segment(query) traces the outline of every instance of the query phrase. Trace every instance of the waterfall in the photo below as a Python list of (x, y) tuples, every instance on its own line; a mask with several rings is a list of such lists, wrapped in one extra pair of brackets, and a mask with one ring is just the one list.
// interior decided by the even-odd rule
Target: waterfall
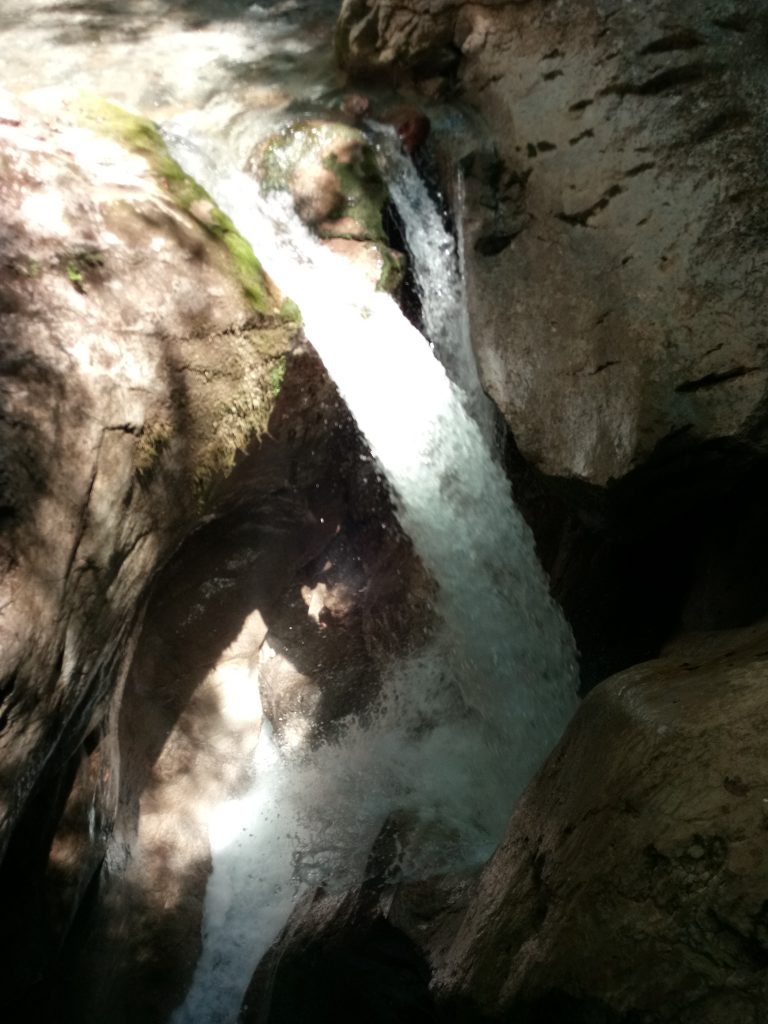
[(460, 387), (462, 399), (491, 444), (495, 417), (493, 408), (483, 392), (471, 344), (469, 319), (463, 280), (454, 238), (445, 226), (441, 213), (413, 162), (403, 149), (396, 131), (390, 126), (370, 124), (369, 131), (375, 144), (390, 194), (404, 227), (409, 256), (421, 305), (425, 334), (450, 377)]
[[(210, 826), (214, 866), (206, 898), (203, 953), (185, 1004), (174, 1014), (174, 1024), (232, 1024), (255, 965), (277, 936), (298, 893), (321, 882), (333, 890), (360, 882), (369, 848), (388, 816), (397, 815), (409, 836), (398, 871), (410, 879), (483, 862), (499, 840), (517, 796), (559, 736), (575, 705), (576, 661), (571, 632), (551, 598), (529, 529), (511, 500), (509, 484), (468, 408), (473, 407), (439, 362), (428, 340), (408, 322), (390, 296), (376, 291), (358, 270), (322, 247), (297, 220), (286, 195), (263, 196), (253, 179), (231, 169), (225, 158), (180, 139), (170, 140), (174, 156), (210, 193), (253, 246), (272, 278), (301, 308), (306, 333), (344, 396), (391, 488), (400, 522), (438, 585), (437, 610), (443, 623), (428, 648), (391, 669), (377, 706), (364, 723), (351, 719), (337, 740), (309, 753), (278, 750), (267, 728), (263, 729), (250, 793), (220, 809)], [(454, 254), (436, 228), (440, 216), (412, 191), (401, 204), (410, 246), (428, 255), (435, 245), (436, 302), (426, 318), (436, 344), (460, 378), (462, 331), (448, 330), (442, 304), (460, 295)]]

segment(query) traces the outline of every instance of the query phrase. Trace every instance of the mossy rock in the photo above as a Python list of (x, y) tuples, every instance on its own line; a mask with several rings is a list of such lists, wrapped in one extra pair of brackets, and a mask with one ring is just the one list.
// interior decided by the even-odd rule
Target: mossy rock
[(249, 160), (248, 168), (258, 179), (266, 191), (289, 191), (301, 219), (324, 237), (353, 237), (359, 240), (386, 241), (381, 215), (388, 198), (388, 191), (377, 164), (373, 149), (364, 132), (343, 123), (324, 121), (307, 121), (288, 126), (275, 134), (259, 147)]
[[(331, 243), (341, 241), (360, 244), (358, 251), (363, 264), (370, 264), (370, 245), (380, 251), (382, 272), (376, 283), (379, 289), (392, 292), (400, 285), (403, 273), (403, 257), (389, 248), (383, 222), (383, 213), (389, 198), (389, 192), (378, 165), (373, 147), (363, 131), (344, 123), (318, 120), (301, 122), (285, 127), (256, 148), (245, 168), (255, 176), (266, 192), (284, 191), (290, 194), (299, 217), (321, 239)], [(355, 246), (348, 246), (345, 255), (354, 261)]]
[[(185, 465), (197, 508), (206, 509), (218, 483), (230, 473), (239, 455), (267, 433), (269, 419), (282, 386), (288, 358), (302, 326), (300, 312), (291, 300), (280, 295), (264, 272), (249, 243), (197, 182), (170, 156), (158, 127), (151, 121), (98, 97), (83, 95), (68, 110), (77, 124), (118, 143), (122, 148), (143, 158), (164, 194), (190, 220), (189, 246), (198, 234), (208, 239), (216, 251), (216, 262), (241, 285), (246, 298), (239, 321), (226, 330), (211, 333), (204, 323), (190, 325), (186, 336), (174, 338), (175, 354), (169, 365), (176, 379), (172, 388), (173, 402), (135, 432), (134, 469), (142, 485), (148, 487), (161, 477), (164, 466)], [(146, 229), (146, 210), (130, 199), (105, 200), (101, 207), (108, 225), (126, 245), (140, 245)], [(77, 290), (85, 291), (98, 267), (92, 254), (77, 251), (63, 254), (60, 267)], [(172, 238), (183, 248), (182, 234), (176, 231)]]
[(98, 96), (83, 93), (72, 106), (72, 112), (78, 122), (97, 133), (117, 141), (127, 150), (138, 154), (145, 158), (153, 173), (181, 209), (189, 213), (215, 238), (224, 245), (230, 256), (234, 271), (254, 310), (260, 313), (274, 313), (278, 311), (278, 295), (247, 240), (238, 233), (231, 219), (218, 208), (208, 194), (170, 155), (158, 127), (151, 120), (126, 110)]

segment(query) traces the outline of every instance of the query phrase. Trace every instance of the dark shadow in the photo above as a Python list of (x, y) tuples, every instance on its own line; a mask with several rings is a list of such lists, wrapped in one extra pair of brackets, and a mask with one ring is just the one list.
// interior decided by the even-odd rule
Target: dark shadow
[(539, 555), (551, 577), (553, 593), (571, 623), (581, 655), (582, 682), (584, 693), (603, 679), (631, 665), (656, 657), (664, 644), (679, 630), (728, 629), (752, 624), (768, 613), (768, 596), (762, 583), (768, 570), (768, 535), (763, 527), (768, 511), (768, 461), (749, 445), (725, 441), (690, 446), (682, 436), (660, 446), (646, 465), (605, 490), (546, 478), (527, 464), (510, 439), (506, 459), (517, 501), (535, 533)]
[(363, 889), (335, 901), (329, 897), (330, 910), (326, 910), (321, 890), (316, 895), (317, 903), (297, 907), (294, 918), (258, 969), (243, 1003), (239, 1024), (296, 1024), (300, 1021), (311, 1021), (315, 1024), (441, 1024), (446, 1021), (429, 990), (430, 969), (420, 948), (378, 910), (376, 893)]

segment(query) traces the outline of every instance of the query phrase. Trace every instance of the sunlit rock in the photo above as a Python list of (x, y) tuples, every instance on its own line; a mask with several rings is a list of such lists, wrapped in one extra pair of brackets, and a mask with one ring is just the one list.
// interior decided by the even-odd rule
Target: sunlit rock
[(339, 19), (339, 49), (345, 65), (357, 73), (433, 75), (447, 49), (455, 60), (441, 71), (488, 124), (488, 144), (466, 162), (465, 259), (474, 342), (484, 384), (508, 421), (522, 454), (542, 472), (571, 481), (607, 486), (653, 459), (681, 458), (723, 438), (765, 452), (768, 373), (763, 333), (767, 293), (764, 114), (768, 90), (764, 61), (764, 10), (761, 0), (733, 4), (724, 0), (653, 0), (640, 11), (631, 5), (489, 2), (478, 5), (438, 0), (345, 0)]

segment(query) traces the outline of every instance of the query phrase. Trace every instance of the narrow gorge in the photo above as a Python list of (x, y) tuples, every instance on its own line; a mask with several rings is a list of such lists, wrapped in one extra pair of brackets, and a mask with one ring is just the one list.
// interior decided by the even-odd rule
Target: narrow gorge
[(759, 0), (576, 0), (407, 0), (134, 0), (4, 1), (0, 19), (0, 379), (0, 1019), (15, 1024), (764, 1024), (768, 1011), (768, 572), (766, 154), (768, 19)]

